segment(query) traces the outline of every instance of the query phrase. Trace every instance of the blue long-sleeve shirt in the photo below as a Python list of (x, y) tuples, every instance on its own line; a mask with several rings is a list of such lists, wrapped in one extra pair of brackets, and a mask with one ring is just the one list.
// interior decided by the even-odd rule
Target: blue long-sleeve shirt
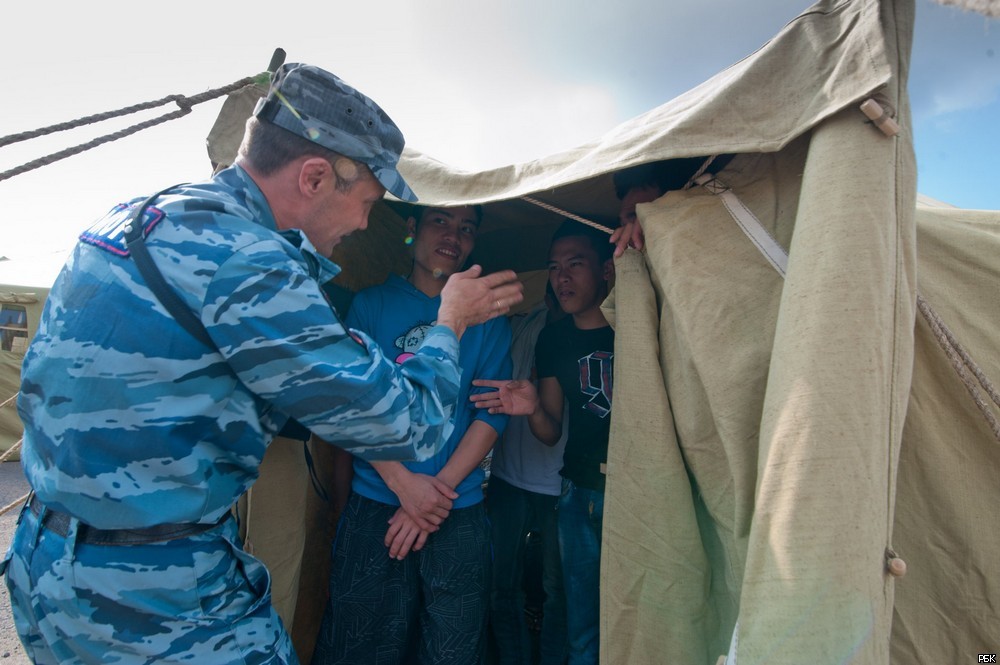
[[(431, 298), (399, 276), (393, 275), (384, 284), (361, 291), (354, 299), (347, 317), (347, 324), (369, 333), (387, 356), (405, 367), (413, 360), (413, 353), (422, 344), (437, 318), (440, 296)], [(459, 396), (453, 418), (454, 429), (438, 453), (423, 461), (404, 462), (404, 466), (414, 473), (436, 475), (445, 465), (458, 446), (473, 420), (481, 420), (496, 430), (498, 436), (503, 433), (509, 417), (499, 414), (490, 414), (484, 409), (476, 409), (468, 400), (472, 379), (510, 379), (512, 370), (510, 354), (511, 334), (509, 323), (501, 317), (466, 329), (460, 344), (460, 361), (461, 373)], [(391, 505), (399, 505), (399, 501), (369, 462), (355, 457), (352, 489), (365, 497)], [(483, 470), (477, 466), (454, 490), (460, 495), (453, 503), (454, 508), (468, 507), (482, 501)]]

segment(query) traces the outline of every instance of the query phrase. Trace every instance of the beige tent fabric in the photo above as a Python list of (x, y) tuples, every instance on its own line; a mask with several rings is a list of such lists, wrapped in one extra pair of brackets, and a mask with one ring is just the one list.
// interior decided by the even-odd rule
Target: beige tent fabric
[(256, 85), (249, 85), (229, 95), (226, 100), (206, 140), (206, 148), (213, 168), (226, 167), (234, 162), (244, 134), (246, 120), (250, 117), (258, 100), (266, 94), (268, 90)]
[[(918, 316), (916, 331), (916, 361), (899, 467), (894, 541), (897, 552), (908, 564), (908, 574), (897, 585), (892, 640), (892, 661), (898, 663), (974, 662), (978, 653), (996, 652), (1000, 617), (1000, 532), (997, 528), (997, 480), (1000, 476), (1000, 445), (923, 318)], [(919, 291), (998, 391), (1000, 387), (1000, 357), (997, 338), (1000, 322), (1000, 212), (918, 208)], [(1000, 409), (979, 389), (995, 418), (1000, 419)]]
[[(399, 168), (424, 204), (490, 203), (472, 259), (489, 271), (510, 267), (522, 273), (544, 268), (549, 238), (562, 217), (519, 199), (528, 195), (604, 224), (615, 223), (618, 204), (609, 174), (625, 167), (657, 160), (729, 153), (767, 152), (780, 149), (824, 119), (877, 93), (890, 79), (893, 70), (886, 56), (877, 3), (857, 0), (825, 0), (791, 21), (781, 33), (752, 55), (685, 94), (624, 123), (601, 138), (568, 151), (526, 163), (480, 172), (461, 171), (411, 149), (405, 150)], [(345, 268), (337, 283), (353, 290), (383, 281), (394, 266), (405, 265), (407, 251), (401, 243), (399, 207), (380, 205), (365, 234), (355, 234), (336, 251), (334, 258)], [(540, 297), (541, 291), (532, 290), (528, 295)]]
[[(628, 272), (620, 271), (616, 297), (616, 405), (629, 404), (625, 418), (614, 414), (605, 518), (603, 663), (651, 662), (712, 663), (729, 642), (736, 602), (740, 602), (739, 662), (886, 662), (892, 589), (884, 575), (884, 549), (888, 545), (894, 457), (908, 388), (913, 289), (912, 218), (895, 210), (896, 196), (912, 202), (912, 183), (880, 204), (850, 195), (876, 184), (883, 193), (894, 191), (896, 144), (875, 133), (852, 113), (844, 113), (778, 155), (740, 156), (721, 175), (791, 254), (786, 284), (738, 229), (718, 199), (704, 191), (674, 192), (640, 211), (647, 234), (649, 271), (656, 297), (643, 293), (645, 305), (635, 305)], [(681, 454), (711, 518), (701, 536), (683, 494), (687, 484)], [(641, 333), (629, 329), (626, 307), (660, 312)], [(663, 404), (651, 397), (658, 374), (674, 418), (649, 423)], [(912, 174), (912, 156), (904, 143), (898, 166)], [(869, 170), (852, 163), (855, 151), (869, 153)], [(689, 546), (703, 536), (702, 555)], [(702, 566), (708, 558), (716, 562), (707, 575)], [(637, 340), (648, 348), (636, 359)]]
[[(615, 408), (609, 465), (601, 662), (713, 662), (733, 629), (732, 602), (739, 599), (738, 628), (729, 663), (887, 662), (893, 587), (885, 572), (885, 549), (890, 546), (896, 463), (910, 381), (915, 289), (913, 154), (908, 134), (889, 140), (847, 107), (777, 154), (740, 156), (720, 175), (790, 253), (787, 279), (783, 282), (737, 227), (718, 199), (703, 191), (675, 192), (639, 210), (647, 238), (647, 259), (661, 317), (641, 341), (659, 340), (660, 370), (674, 418), (650, 427), (660, 438), (641, 437), (647, 448), (622, 447), (635, 423)], [(639, 599), (652, 570), (677, 569), (670, 590), (686, 583), (681, 570), (695, 557), (660, 551), (654, 565), (644, 557), (678, 532), (685, 543), (697, 537), (690, 515), (670, 503), (623, 504), (620, 483), (637, 496), (662, 494), (662, 483), (682, 474), (673, 462), (660, 473), (648, 468), (665, 456), (659, 446), (678, 446), (711, 519), (702, 533), (717, 536), (721, 551), (711, 555), (714, 592), (708, 611), (683, 593), (655, 593), (657, 604), (622, 607), (615, 590), (628, 589)], [(905, 126), (905, 65), (912, 26), (912, 5), (883, 3), (886, 56), (895, 61), (897, 39), (904, 54), (900, 78), (883, 90)], [(618, 372), (615, 406), (648, 413), (649, 393)], [(677, 514), (664, 527), (619, 529), (628, 515)], [(616, 289), (616, 320), (623, 333), (625, 302), (636, 296), (623, 281)], [(616, 362), (631, 354), (635, 340), (622, 336), (616, 346)], [(642, 467), (652, 486), (634, 486), (635, 467)], [(625, 610), (636, 617), (633, 625), (614, 625)], [(703, 653), (692, 653), (691, 638), (702, 639)], [(697, 622), (705, 635), (688, 632), (689, 622)]]
[(259, 470), (259, 480), (237, 502), (236, 509), (244, 550), (265, 562), (271, 574), (270, 586), (271, 600), (287, 631), (293, 633), (307, 531), (307, 506), (312, 489), (303, 441), (277, 436), (269, 444)]

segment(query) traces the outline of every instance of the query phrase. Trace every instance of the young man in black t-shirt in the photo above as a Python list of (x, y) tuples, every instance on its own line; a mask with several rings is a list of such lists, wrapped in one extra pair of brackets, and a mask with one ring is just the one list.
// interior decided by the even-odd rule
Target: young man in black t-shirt
[(549, 253), (549, 282), (566, 317), (542, 329), (536, 346), (537, 390), (530, 381), (474, 381), (475, 385), (497, 388), (495, 392), (469, 396), (478, 408), (488, 408), (491, 413), (526, 415), (533, 434), (547, 445), (554, 445), (561, 436), (564, 403), (568, 404), (568, 436), (562, 465), (563, 489), (558, 508), (558, 526), (566, 596), (570, 665), (597, 664), (599, 655), (599, 587), (601, 536), (604, 494), (604, 466), (607, 456), (613, 377), (614, 333), (600, 310), (613, 274), (612, 247), (607, 237), (585, 225), (568, 220), (555, 233)]

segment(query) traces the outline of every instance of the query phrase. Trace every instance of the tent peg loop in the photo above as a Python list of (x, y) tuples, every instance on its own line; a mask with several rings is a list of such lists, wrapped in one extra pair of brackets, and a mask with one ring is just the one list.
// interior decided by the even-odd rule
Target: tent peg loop
[(888, 573), (894, 577), (899, 578), (903, 577), (907, 571), (907, 563), (902, 559), (891, 549), (887, 548), (885, 552), (886, 560), (886, 569)]
[(899, 133), (900, 129), (899, 125), (887, 112), (883, 106), (873, 99), (869, 98), (860, 105), (861, 110), (886, 136), (891, 138)]

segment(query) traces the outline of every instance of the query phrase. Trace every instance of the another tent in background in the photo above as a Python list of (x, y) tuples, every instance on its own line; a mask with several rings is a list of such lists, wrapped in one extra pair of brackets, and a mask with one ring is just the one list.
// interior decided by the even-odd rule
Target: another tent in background
[[(23, 429), (17, 415), (13, 399), (19, 390), (20, 378), (20, 368), (28, 343), (37, 330), (39, 320), (49, 289), (66, 257), (65, 252), (41, 257), (15, 260), (5, 259), (0, 260), (0, 406), (0, 451), (7, 451), (21, 438)], [(11, 459), (18, 459), (14, 453)]]

